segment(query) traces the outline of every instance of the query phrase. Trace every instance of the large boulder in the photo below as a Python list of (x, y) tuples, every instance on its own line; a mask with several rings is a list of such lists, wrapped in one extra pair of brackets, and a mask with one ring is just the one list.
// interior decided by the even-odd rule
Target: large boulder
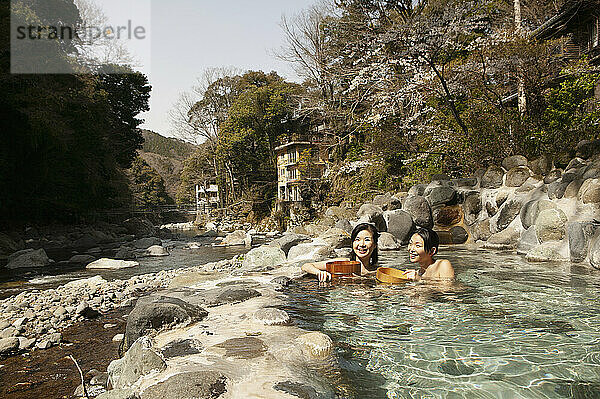
[(313, 261), (321, 261), (335, 256), (334, 249), (328, 244), (323, 241), (316, 241), (308, 243), (301, 243), (291, 248), (288, 253), (287, 262)]
[(51, 262), (43, 248), (39, 249), (26, 249), (18, 251), (12, 254), (8, 258), (8, 262), (6, 267), (10, 269), (23, 268), (28, 268), (43, 267), (49, 265)]
[(440, 205), (452, 205), (456, 204), (457, 200), (457, 193), (455, 188), (451, 186), (446, 186), (441, 185), (437, 186), (429, 186), (424, 194), (432, 208)]
[(140, 298), (133, 309), (128, 316), (123, 346), (125, 350), (140, 337), (146, 334), (152, 330), (158, 330), (162, 328), (181, 323), (186, 323), (201, 320), (209, 314), (201, 307), (183, 301), (177, 298), (167, 297), (160, 295), (153, 295), (146, 297)]
[(278, 246), (285, 254), (287, 256), (289, 251), (292, 247), (301, 243), (312, 241), (309, 235), (290, 233), (286, 232), (283, 236), (274, 240), (269, 243), (270, 246)]
[(85, 267), (88, 269), (111, 269), (111, 270), (127, 268), (135, 267), (139, 265), (139, 263), (135, 261), (130, 261), (115, 259), (106, 258), (102, 258), (90, 263)]
[(454, 244), (461, 244), (465, 243), (468, 239), (469, 235), (467, 231), (461, 226), (454, 226), (449, 230), (451, 237), (451, 243)]
[(237, 230), (231, 233), (230, 233), (225, 237), (221, 243), (225, 245), (233, 246), (234, 245), (245, 245), (246, 233), (244, 230)]
[(577, 157), (580, 157), (586, 159), (591, 157), (599, 153), (600, 153), (600, 140), (582, 140), (577, 144), (576, 149), (576, 153)]
[(141, 377), (155, 371), (162, 372), (167, 366), (165, 362), (152, 348), (151, 340), (147, 337), (141, 337), (133, 343), (122, 358), (111, 362), (108, 367), (108, 382), (111, 387), (115, 389), (120, 389), (129, 387)]
[(504, 171), (500, 166), (493, 165), (488, 168), (484, 174), (481, 179), (481, 183), (480, 184), (481, 188), (498, 188), (502, 185), (503, 181)]
[(353, 229), (353, 228), (349, 220), (345, 219), (340, 219), (335, 223), (334, 227), (345, 231), (350, 235)]
[(569, 245), (570, 258), (571, 262), (582, 262), (586, 257), (588, 253), (588, 248), (591, 240), (600, 225), (594, 222), (569, 222), (567, 225), (567, 233)]
[(401, 243), (390, 233), (386, 232), (382, 232), (378, 240), (378, 249), (381, 250), (397, 250), (401, 248)]
[(217, 398), (223, 395), (227, 390), (227, 379), (225, 375), (218, 371), (208, 370), (195, 371), (179, 373), (146, 388), (141, 395), (141, 399), (178, 399)]
[(393, 210), (401, 208), (401, 201), (390, 193), (386, 193), (384, 194), (378, 195), (374, 197), (372, 203), (377, 206), (381, 207), (384, 211), (387, 210)]
[(566, 227), (567, 217), (563, 211), (559, 209), (546, 209), (539, 212), (535, 222), (535, 228), (538, 239), (543, 243), (549, 241), (560, 241), (566, 236)]
[(487, 241), (492, 235), (490, 227), (490, 219), (484, 219), (484, 220), (477, 222), (471, 226), (471, 235), (474, 241)]
[(600, 235), (596, 234), (590, 242), (589, 247), (588, 259), (591, 265), (596, 269), (600, 269)]
[(480, 194), (477, 192), (475, 192), (466, 196), (463, 204), (462, 204), (465, 222), (467, 225), (471, 225), (476, 222), (482, 209), (482, 203)]
[(528, 253), (532, 249), (540, 244), (540, 242), (538, 238), (535, 230), (535, 226), (531, 226), (531, 227), (521, 233), (521, 236), (518, 242), (517, 249), (517, 253), (523, 255)]
[(548, 184), (552, 183), (556, 181), (562, 177), (562, 170), (560, 169), (552, 169), (544, 178), (544, 184)]
[(496, 224), (498, 231), (506, 229), (510, 223), (514, 220), (517, 215), (519, 215), (522, 205), (522, 200), (515, 198), (505, 203), (500, 210), (498, 218)]
[(386, 216), (388, 228), (387, 231), (392, 234), (395, 238), (403, 244), (407, 244), (410, 239), (410, 236), (414, 229), (415, 228), (413, 220), (410, 214), (405, 211), (401, 210), (395, 210), (393, 211), (386, 212)]
[(528, 164), (527, 158), (521, 155), (514, 155), (504, 158), (502, 162), (502, 167), (507, 170), (514, 169), (512, 168), (523, 166), (527, 166)]
[(423, 196), (426, 189), (428, 185), (426, 184), (416, 184), (411, 187), (408, 192), (408, 196)]
[(510, 169), (509, 169), (506, 175), (505, 185), (508, 187), (520, 187), (531, 175), (530, 169), (526, 166), (516, 166)]
[(543, 154), (542, 156), (528, 163), (528, 165), (534, 174), (539, 175), (546, 175), (553, 167), (553, 160), (549, 157)]
[(484, 245), (485, 248), (504, 249), (512, 249), (516, 247), (520, 236), (519, 232), (513, 227), (509, 227), (497, 233), (491, 235), (487, 241)]
[(559, 179), (547, 185), (547, 191), (548, 197), (552, 200), (557, 199), (561, 199), (563, 196), (566, 189), (566, 188), (570, 182), (571, 181), (568, 181), (564, 182), (563, 179)]
[(387, 230), (382, 208), (378, 206), (371, 204), (363, 204), (359, 209), (357, 213), (357, 217), (359, 218), (359, 222), (364, 222), (373, 223), (377, 227), (378, 231), (382, 232)]
[(133, 246), (138, 249), (145, 249), (155, 245), (162, 245), (162, 241), (160, 238), (154, 237), (144, 237), (146, 238), (141, 238), (133, 242)]
[(97, 259), (94, 256), (85, 254), (76, 254), (78, 255), (74, 255), (67, 261), (70, 263), (87, 264)]
[(333, 206), (328, 208), (325, 212), (325, 216), (328, 217), (332, 218), (336, 220), (352, 218), (354, 215), (352, 211), (350, 209), (338, 206)]
[(433, 219), (431, 207), (425, 197), (421, 196), (408, 196), (405, 200), (402, 208), (405, 212), (409, 213), (413, 220), (415, 225), (428, 228), (433, 228)]
[(578, 199), (585, 204), (591, 203), (596, 204), (600, 203), (600, 179), (587, 179), (582, 185), (579, 191), (578, 195)]
[(271, 246), (264, 245), (254, 248), (244, 255), (244, 259), (241, 267), (246, 271), (263, 270), (269, 268), (273, 268), (286, 262), (286, 255), (283, 250), (276, 246)]
[(551, 209), (558, 209), (556, 204), (550, 200), (532, 200), (527, 202), (521, 207), (520, 214), (520, 218), (522, 225), (524, 229), (528, 229), (533, 226), (539, 214), (542, 210)]
[(7, 255), (18, 251), (24, 249), (24, 242), (20, 238), (16, 237), (12, 237), (7, 234), (0, 232), (0, 256), (7, 256)]
[(289, 314), (285, 311), (280, 309), (274, 308), (262, 308), (253, 313), (253, 319), (260, 323), (264, 325), (285, 325), (290, 322), (290, 318)]
[(160, 245), (155, 245), (148, 247), (144, 252), (144, 256), (157, 257), (166, 256), (170, 255), (169, 251), (164, 247)]
[(20, 340), (16, 337), (8, 337), (6, 338), (1, 338), (0, 341), (0, 356), (6, 356), (14, 353), (18, 351), (20, 344), (19, 346)]
[(453, 206), (444, 206), (433, 210), (433, 215), (434, 223), (439, 226), (447, 227), (460, 223), (463, 218), (463, 213), (462, 209), (458, 204)]
[(549, 242), (544, 242), (539, 245), (532, 248), (525, 256), (526, 260), (533, 262), (562, 261), (567, 260), (563, 253), (561, 249), (561, 243), (557, 241), (547, 241)]
[(328, 356), (332, 353), (333, 349), (333, 342), (330, 337), (323, 333), (319, 332), (311, 332), (302, 335), (297, 338), (297, 340), (300, 344), (304, 352), (311, 357), (320, 358), (324, 358)]
[(325, 242), (330, 246), (335, 249), (343, 248), (347, 247), (351, 247), (352, 244), (350, 235), (344, 230), (337, 228), (333, 227), (327, 231), (318, 237)]
[(155, 236), (158, 232), (151, 222), (145, 219), (138, 217), (134, 217), (124, 221), (123, 225), (129, 234), (132, 234), (138, 237), (142, 237)]
[(460, 178), (452, 179), (451, 182), (458, 187), (467, 187), (469, 188), (474, 187), (478, 184), (478, 180), (474, 177), (469, 177), (471, 178)]

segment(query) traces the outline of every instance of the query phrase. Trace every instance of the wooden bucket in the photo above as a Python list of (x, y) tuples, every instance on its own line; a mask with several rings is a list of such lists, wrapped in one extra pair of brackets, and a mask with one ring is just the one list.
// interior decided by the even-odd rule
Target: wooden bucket
[(403, 271), (398, 269), (385, 267), (379, 267), (376, 274), (376, 278), (379, 282), (392, 284), (403, 283), (410, 281), (406, 276)]
[(331, 274), (332, 278), (339, 277), (349, 277), (353, 275), (351, 274), (356, 274), (360, 275), (361, 267), (361, 263), (358, 261), (331, 261), (326, 263), (326, 271)]

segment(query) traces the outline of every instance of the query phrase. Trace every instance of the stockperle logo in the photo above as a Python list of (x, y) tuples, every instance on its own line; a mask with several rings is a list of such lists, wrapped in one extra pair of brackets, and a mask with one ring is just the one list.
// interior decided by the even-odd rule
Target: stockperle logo
[(93, 73), (110, 71), (112, 73), (127, 73), (139, 70), (149, 73), (150, 61), (150, 0), (77, 0), (33, 2), (29, 0), (11, 0), (11, 74), (34, 74)]

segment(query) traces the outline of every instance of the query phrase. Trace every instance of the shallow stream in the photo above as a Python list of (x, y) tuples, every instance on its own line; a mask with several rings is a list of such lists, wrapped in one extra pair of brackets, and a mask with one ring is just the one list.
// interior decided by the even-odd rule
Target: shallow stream
[[(397, 286), (381, 285), (374, 282), (320, 285), (315, 279), (303, 280), (289, 289), (290, 300), (286, 309), (301, 328), (326, 332), (336, 343), (336, 357), (342, 374), (332, 372), (331, 379), (341, 397), (368, 398), (600, 398), (600, 273), (587, 266), (565, 263), (529, 263), (515, 253), (467, 247), (454, 247), (441, 253), (453, 262), (458, 280), (451, 285), (409, 284)], [(406, 251), (383, 252), (381, 265), (407, 267)]]

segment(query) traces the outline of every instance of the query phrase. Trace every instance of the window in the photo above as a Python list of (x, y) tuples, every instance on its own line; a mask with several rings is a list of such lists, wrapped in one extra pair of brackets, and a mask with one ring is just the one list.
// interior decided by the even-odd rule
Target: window
[(295, 150), (289, 150), (288, 153), (288, 160), (291, 164), (292, 163), (296, 162), (297, 158), (297, 155)]

